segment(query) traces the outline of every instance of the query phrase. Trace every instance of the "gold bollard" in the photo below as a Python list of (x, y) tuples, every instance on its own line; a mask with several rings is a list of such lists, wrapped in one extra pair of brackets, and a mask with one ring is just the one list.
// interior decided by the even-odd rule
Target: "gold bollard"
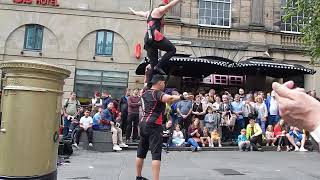
[(2, 117), (0, 127), (0, 179), (26, 179), (49, 180), (53, 180), (57, 179), (57, 159), (59, 139), (58, 129), (59, 127), (64, 79), (70, 76), (70, 71), (66, 70), (62, 68), (38, 61), (26, 60), (20, 60), (16, 61), (10, 61), (0, 64), (1, 69), (5, 75), (3, 85), (1, 109), (2, 109)]

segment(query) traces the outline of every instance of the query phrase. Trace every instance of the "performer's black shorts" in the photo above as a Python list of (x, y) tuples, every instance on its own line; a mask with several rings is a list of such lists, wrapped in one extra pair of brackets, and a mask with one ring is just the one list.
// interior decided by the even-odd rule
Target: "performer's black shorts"
[(162, 144), (162, 126), (154, 124), (147, 124), (146, 122), (142, 122), (139, 124), (140, 130), (140, 141), (137, 152), (137, 157), (140, 158), (145, 159), (148, 151), (149, 149), (150, 148), (152, 156), (152, 160), (160, 160), (161, 162)]

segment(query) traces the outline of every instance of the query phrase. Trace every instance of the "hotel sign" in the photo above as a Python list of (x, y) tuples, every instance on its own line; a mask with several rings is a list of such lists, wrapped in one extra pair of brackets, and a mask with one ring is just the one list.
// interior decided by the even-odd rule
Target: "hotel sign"
[(33, 4), (45, 6), (59, 6), (58, 1), (59, 0), (13, 0), (14, 3), (19, 4)]

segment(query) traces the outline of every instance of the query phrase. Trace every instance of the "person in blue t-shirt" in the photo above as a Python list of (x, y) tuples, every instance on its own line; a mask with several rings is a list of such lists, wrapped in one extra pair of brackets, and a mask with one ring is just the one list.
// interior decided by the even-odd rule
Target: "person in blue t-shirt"
[(93, 130), (98, 130), (100, 129), (102, 125), (101, 120), (102, 111), (103, 111), (102, 107), (100, 107), (99, 106), (98, 111), (93, 117)]
[(244, 150), (242, 151), (249, 150), (250, 146), (250, 140), (249, 142), (246, 136), (246, 129), (242, 129), (241, 132), (241, 134), (239, 135), (237, 140), (239, 148), (239, 151)]

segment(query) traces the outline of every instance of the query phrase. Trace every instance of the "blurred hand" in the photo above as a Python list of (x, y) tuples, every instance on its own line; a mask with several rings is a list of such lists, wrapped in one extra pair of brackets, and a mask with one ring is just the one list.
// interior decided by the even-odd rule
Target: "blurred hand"
[(113, 127), (114, 123), (113, 120), (112, 122), (111, 120), (110, 123)]
[(282, 85), (278, 83), (273, 83), (272, 87), (276, 94), (276, 99), (279, 105), (280, 116), (287, 122), (291, 125), (297, 127), (301, 129), (305, 129), (308, 131), (314, 131), (320, 124), (320, 120), (318, 119), (320, 116), (320, 103), (314, 98), (306, 94), (302, 88), (293, 89), (294, 85), (294, 81), (289, 81)]

